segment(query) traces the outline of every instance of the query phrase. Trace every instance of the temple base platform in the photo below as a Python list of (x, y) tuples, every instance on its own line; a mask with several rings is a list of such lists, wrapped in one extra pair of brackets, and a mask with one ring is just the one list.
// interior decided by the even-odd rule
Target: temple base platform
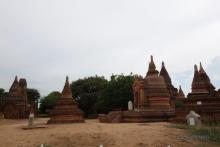
[(147, 109), (149, 110), (133, 111), (113, 111), (106, 115), (104, 114), (99, 115), (99, 121), (105, 123), (137, 123), (154, 122), (162, 122), (173, 121), (173, 120), (175, 117), (175, 112), (173, 109), (167, 110), (161, 110)]

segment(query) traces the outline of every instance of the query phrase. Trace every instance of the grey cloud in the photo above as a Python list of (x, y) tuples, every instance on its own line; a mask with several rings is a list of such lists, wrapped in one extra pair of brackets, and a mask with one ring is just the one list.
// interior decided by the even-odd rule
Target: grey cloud
[(163, 59), (171, 74), (175, 77), (176, 73), (183, 73), (193, 67), (191, 66), (200, 61), (204, 61), (205, 67), (219, 52), (220, 43), (217, 38), (220, 38), (220, 11), (218, 7), (220, 2), (216, 0), (210, 1), (200, 0), (196, 1), (184, 0), (186, 1), (170, 0), (147, 1), (117, 0), (108, 1), (98, 0), (46, 0), (31, 1), (29, 0), (0, 0), (0, 52), (1, 50), (0, 65), (1, 70), (0, 77), (0, 86), (7, 89), (15, 76), (26, 77), (29, 82), (29, 86), (39, 88), (44, 95), (53, 90), (61, 90), (66, 75), (68, 74), (72, 80), (96, 74), (108, 77), (113, 73), (125, 73), (127, 74), (131, 72), (143, 75), (146, 73), (150, 54), (154, 55), (156, 64), (159, 66)]

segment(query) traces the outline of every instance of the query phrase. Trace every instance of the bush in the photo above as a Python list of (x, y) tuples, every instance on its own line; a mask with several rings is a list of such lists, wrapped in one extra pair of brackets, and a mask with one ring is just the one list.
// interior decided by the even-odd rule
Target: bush
[(180, 108), (184, 107), (184, 103), (181, 101), (176, 101), (175, 104), (176, 108)]

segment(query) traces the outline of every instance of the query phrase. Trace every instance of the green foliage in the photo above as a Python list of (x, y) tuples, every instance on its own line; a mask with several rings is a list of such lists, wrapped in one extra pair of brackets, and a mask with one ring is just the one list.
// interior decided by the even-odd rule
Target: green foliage
[(61, 94), (59, 92), (55, 91), (53, 92), (52, 92), (42, 99), (40, 101), (40, 107), (39, 109), (40, 113), (47, 113), (48, 108), (49, 109), (52, 109), (55, 104), (57, 100), (60, 96)]
[(216, 124), (215, 122), (213, 125), (213, 122), (211, 126), (209, 125), (205, 125), (207, 124), (198, 127), (194, 126), (189, 126), (181, 124), (174, 124), (167, 126), (171, 128), (183, 129), (187, 131), (192, 135), (188, 137), (191, 137), (195, 139), (207, 140), (213, 142), (218, 143), (219, 145), (220, 141), (220, 127), (218, 123)]
[(32, 102), (36, 102), (37, 103), (40, 97), (40, 94), (38, 90), (36, 89), (27, 88), (27, 96), (29, 101)]
[(203, 119), (203, 124), (207, 125), (205, 126), (210, 126), (211, 127), (216, 126), (220, 127), (220, 121), (216, 120), (210, 120), (209, 118), (205, 117)]
[(176, 108), (182, 108), (184, 105), (185, 104), (181, 101), (176, 101), (175, 104)]
[(86, 117), (92, 117), (97, 115), (97, 112), (94, 106), (97, 102), (98, 98), (106, 87), (108, 82), (104, 77), (94, 76), (95, 77), (90, 77), (82, 79), (72, 82), (71, 87), (74, 98), (76, 98), (77, 102), (79, 103), (79, 107), (84, 111)]
[(0, 96), (4, 96), (3, 95), (5, 91), (3, 88), (0, 88)]
[[(95, 117), (100, 113), (106, 113), (113, 110), (127, 110), (128, 100), (132, 100), (133, 94), (132, 86), (134, 78), (132, 74), (126, 76), (121, 74), (122, 75), (112, 75), (110, 81), (106, 80), (104, 77), (96, 76), (86, 78), (77, 80), (72, 82), (71, 87), (72, 92), (73, 96), (79, 104), (79, 108), (85, 113), (85, 117)], [(46, 110), (52, 108), (60, 94), (61, 93), (56, 92), (52, 92), (47, 96), (40, 101), (40, 112), (42, 113), (46, 113)]]
[(184, 129), (188, 129), (188, 126), (181, 124), (173, 124), (168, 126), (171, 128)]
[(220, 143), (220, 128), (218, 127), (202, 127), (198, 128), (194, 127), (196, 128), (191, 129), (192, 134), (195, 135), (201, 136), (205, 136), (211, 141)]
[(96, 102), (96, 107), (99, 113), (106, 113), (113, 110), (127, 110), (128, 101), (131, 100), (132, 100), (133, 94), (132, 86), (133, 80), (134, 78), (132, 74), (126, 76), (124, 75), (113, 75), (112, 74), (111, 79), (108, 83), (107, 86), (99, 98), (97, 104)]
[(2, 97), (7, 96), (8, 92), (4, 92), (6, 91), (2, 88), (0, 88), (0, 97)]

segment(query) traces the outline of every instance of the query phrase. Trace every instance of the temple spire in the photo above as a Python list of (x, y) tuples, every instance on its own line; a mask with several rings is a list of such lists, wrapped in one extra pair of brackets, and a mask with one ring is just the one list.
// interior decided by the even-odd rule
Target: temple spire
[(183, 91), (182, 92), (181, 84), (179, 87), (178, 95), (184, 96), (185, 98), (185, 95)]
[(61, 98), (71, 98), (72, 100), (72, 94), (70, 84), (69, 83), (69, 79), (67, 75), (66, 78), (66, 79), (64, 87), (62, 93)]
[(15, 79), (15, 81), (18, 82), (18, 78), (16, 74)]
[(199, 76), (199, 73), (197, 65), (195, 63), (194, 68), (194, 76), (193, 81), (198, 80)]
[(9, 95), (12, 96), (21, 96), (21, 91), (19, 90), (21, 90), (19, 85), (18, 78), (19, 77), (15, 76), (15, 79), (12, 85), (9, 90)]
[(196, 64), (194, 66), (194, 72), (198, 72), (198, 68)]
[(148, 70), (147, 75), (148, 76), (149, 75), (156, 74), (160, 73), (156, 70), (155, 62), (154, 64), (153, 56), (151, 54), (151, 60), (150, 61)]
[(164, 61), (162, 61), (162, 67), (165, 67)]
[(205, 73), (205, 69), (204, 71), (201, 61), (200, 63), (200, 67), (199, 72), (201, 73)]
[(179, 86), (178, 94), (177, 95), (176, 99), (181, 100), (185, 98), (185, 95), (183, 91), (182, 90), (181, 86)]
[(149, 65), (149, 70), (153, 70), (152, 71), (156, 69), (155, 62), (154, 64), (153, 56), (151, 54), (151, 59)]
[(161, 70), (159, 75), (164, 77), (165, 81), (168, 85), (171, 85), (172, 83), (171, 79), (168, 72), (167, 71), (165, 67), (165, 64), (163, 60), (162, 63)]

